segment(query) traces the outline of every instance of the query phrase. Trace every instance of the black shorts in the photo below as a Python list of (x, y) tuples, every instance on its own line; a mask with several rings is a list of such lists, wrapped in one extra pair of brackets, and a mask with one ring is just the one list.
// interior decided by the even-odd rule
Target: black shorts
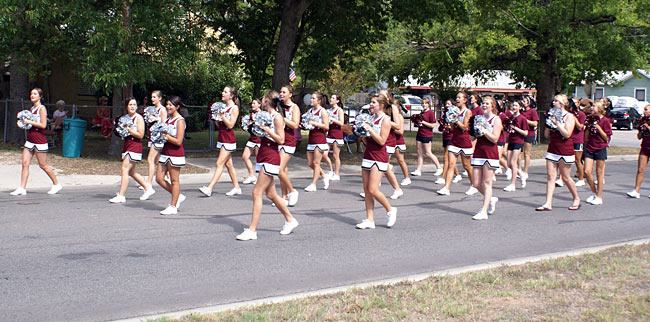
[(497, 145), (501, 147), (505, 146), (506, 144), (506, 142), (497, 142)]
[(534, 136), (526, 136), (524, 139), (525, 143), (527, 143), (534, 144), (536, 140), (536, 137)]
[(589, 158), (595, 160), (606, 160), (607, 158), (607, 148), (603, 148), (592, 153), (585, 149), (583, 153), (583, 157), (584, 159)]
[(521, 143), (508, 143), (508, 145), (507, 150), (509, 151), (520, 150), (520, 152), (523, 148), (523, 144)]
[(433, 138), (428, 137), (416, 136), (416, 141), (421, 142), (427, 144), (427, 143), (431, 143), (432, 139)]
[(574, 147), (574, 151), (577, 152), (582, 152), (584, 147), (583, 144), (583, 143), (574, 143), (573, 145)]
[(451, 141), (452, 140), (447, 140), (443, 139), (442, 142), (442, 144), (443, 148), (448, 147), (450, 145)]

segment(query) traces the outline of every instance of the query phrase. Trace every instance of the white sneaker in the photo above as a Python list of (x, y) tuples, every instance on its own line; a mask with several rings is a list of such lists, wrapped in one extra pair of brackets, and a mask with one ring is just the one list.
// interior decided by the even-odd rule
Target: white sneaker
[(497, 175), (493, 176), (492, 181), (495, 182), (497, 181), (496, 176)]
[(496, 205), (499, 199), (497, 198), (499, 197), (491, 197), (491, 198), (488, 209), (488, 214), (490, 215), (494, 213), (496, 209)]
[(299, 225), (298, 221), (294, 218), (291, 222), (285, 222), (281, 231), (280, 232), (281, 235), (287, 235), (291, 233), (293, 229), (297, 227)]
[(332, 171), (329, 171), (327, 175), (326, 176), (327, 178), (331, 180), (331, 178), (336, 174)]
[(444, 195), (449, 196), (450, 194), (450, 190), (445, 187), (443, 187), (443, 188), (436, 191), (439, 195)]
[(520, 177), (521, 183), (521, 187), (524, 188), (526, 187), (528, 176), (529, 175), (523, 172), (521, 174), (521, 179)]
[(512, 192), (516, 191), (516, 188), (514, 184), (510, 184), (503, 189), (503, 190), (508, 192)]
[(248, 177), (241, 183), (246, 184), (255, 184), (257, 180), (257, 178), (253, 176), (250, 176)]
[(317, 189), (316, 185), (312, 184), (308, 185), (305, 189), (304, 187), (304, 191), (309, 192), (313, 192), (317, 191)]
[(471, 195), (469, 196), (476, 194), (478, 191), (475, 187), (471, 186), (465, 193), (467, 195)]
[(400, 185), (403, 186), (407, 186), (411, 184), (412, 183), (410, 178), (405, 178), (401, 181)]
[(561, 178), (559, 180), (558, 178), (555, 182), (555, 185), (558, 187), (563, 187), (564, 185), (564, 184)]
[(585, 181), (583, 180), (579, 180), (575, 182), (576, 187), (580, 187), (585, 186)]
[(462, 176), (460, 175), (456, 175), (452, 181), (452, 183), (458, 183), (458, 182), (462, 181)]
[(395, 200), (404, 195), (403, 190), (399, 189), (400, 190), (394, 190), (394, 192), (391, 196), (390, 199)]
[(241, 195), (242, 193), (242, 192), (241, 188), (234, 188), (227, 192), (226, 195), (227, 196)]
[(627, 195), (632, 198), (638, 198), (636, 199), (640, 198), (640, 194), (634, 190), (629, 192), (628, 191)]
[(205, 196), (210, 197), (212, 194), (212, 190), (210, 190), (207, 186), (203, 186), (199, 188), (200, 192), (204, 194)]
[(57, 185), (53, 185), (49, 191), (48, 190), (47, 194), (53, 195), (58, 193), (62, 188), (63, 187), (59, 184), (55, 184)]
[(360, 194), (359, 192), (360, 197), (364, 199), (365, 199), (365, 192), (361, 192)]
[(367, 220), (369, 219), (363, 219), (361, 223), (357, 224), (356, 227), (358, 229), (375, 229), (375, 225), (374, 222)]
[(322, 179), (323, 183), (323, 188), (324, 190), (328, 190), (329, 186), (330, 177), (328, 174), (326, 177)]
[(421, 171), (419, 170), (415, 170), (410, 173), (410, 174), (414, 176), (421, 176)]
[(180, 206), (182, 202), (186, 200), (186, 196), (182, 194), (179, 194), (179, 196), (176, 204), (176, 208), (179, 209), (180, 209)]
[(119, 195), (119, 193), (116, 193), (116, 196), (110, 199), (109, 202), (112, 203), (125, 203), (126, 201), (126, 200), (125, 196)]
[(472, 218), (472, 219), (477, 220), (486, 220), (488, 219), (488, 215), (487, 212), (485, 212), (481, 210), (482, 211), (477, 212)]
[(288, 196), (288, 206), (290, 206), (292, 207), (296, 205), (298, 201), (299, 193), (298, 191), (294, 191), (289, 193), (288, 192), (287, 198)]
[(596, 199), (596, 194), (592, 192), (593, 193), (590, 193), (588, 197), (587, 197), (585, 201), (589, 203), (591, 203), (592, 202), (595, 197)]
[(161, 215), (175, 215), (178, 213), (177, 208), (171, 205), (168, 206), (168, 207), (161, 211), (160, 212)]
[(11, 196), (24, 195), (26, 195), (27, 192), (26, 189), (21, 188), (19, 187), (10, 193)]
[(330, 181), (340, 181), (340, 176), (338, 175), (333, 175), (330, 179)]
[(595, 197), (590, 201), (589, 202), (590, 204), (595, 205), (602, 205), (603, 203), (603, 202), (602, 198)]
[(150, 188), (150, 189), (144, 191), (142, 195), (141, 195), (139, 199), (143, 201), (146, 200), (148, 200), (156, 191), (154, 189)]
[[(284, 199), (282, 199), (286, 206), (289, 206), (289, 204), (288, 200)], [(271, 207), (277, 207), (275, 203), (270, 204), (273, 206)]]
[(442, 175), (443, 170), (442, 168), (438, 168), (434, 173), (434, 176), (438, 176)]
[(462, 174), (462, 175), (467, 177), (468, 175), (468, 173), (466, 169)]
[(509, 182), (512, 178), (512, 171), (511, 169), (507, 169), (505, 173), (506, 177), (506, 178)]
[(146, 190), (143, 186), (139, 186), (138, 189), (140, 190), (144, 190), (142, 191)]
[(438, 184), (445, 184), (445, 179), (441, 177), (440, 177), (433, 183)]
[(387, 220), (387, 227), (391, 227), (395, 224), (396, 220), (396, 217), (397, 209), (394, 207), (393, 206), (389, 212), (388, 211), (386, 216)]
[(495, 175), (498, 175), (503, 174), (503, 170), (500, 166), (499, 168), (495, 170)]
[(247, 227), (242, 233), (237, 236), (236, 237), (237, 240), (246, 241), (251, 240), (255, 240), (257, 239), (257, 235), (256, 231), (250, 231)]

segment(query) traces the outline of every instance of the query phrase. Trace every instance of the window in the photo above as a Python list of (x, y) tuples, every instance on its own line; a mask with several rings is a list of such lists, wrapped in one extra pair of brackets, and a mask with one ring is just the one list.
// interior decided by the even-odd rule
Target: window
[(599, 99), (604, 97), (605, 93), (605, 89), (602, 87), (596, 87), (595, 90), (594, 95), (594, 99)]
[(88, 82), (78, 81), (77, 86), (77, 91), (79, 96), (95, 96), (96, 92)]
[(416, 105), (422, 104), (421, 99), (417, 98), (408, 98), (409, 103), (412, 104), (418, 104)]
[(634, 96), (637, 100), (642, 102), (645, 101), (646, 101), (646, 93), (647, 89), (645, 88), (635, 88), (634, 92)]

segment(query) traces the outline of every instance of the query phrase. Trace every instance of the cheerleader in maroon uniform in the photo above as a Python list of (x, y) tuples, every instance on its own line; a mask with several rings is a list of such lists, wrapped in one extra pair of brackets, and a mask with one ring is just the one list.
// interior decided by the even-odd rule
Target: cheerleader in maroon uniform
[[(185, 166), (185, 158), (183, 144), (184, 134), (186, 127), (185, 119), (180, 115), (179, 110), (182, 105), (181, 99), (177, 96), (173, 96), (168, 99), (166, 106), (167, 112), (169, 116), (165, 123), (170, 127), (170, 131), (165, 134), (166, 141), (162, 149), (157, 170), (156, 179), (157, 183), (172, 195), (171, 204), (159, 213), (163, 215), (176, 215), (181, 204), (185, 200), (185, 196), (180, 193), (180, 184), (179, 179), (181, 167)], [(165, 174), (169, 174), (171, 183), (164, 180)]]
[[(148, 145), (149, 149), (147, 158), (148, 168), (148, 175), (146, 184), (142, 187), (146, 192), (141, 196), (141, 200), (146, 200), (155, 193), (153, 186), (153, 181), (155, 177), (158, 161), (163, 144), (154, 144), (150, 141), (148, 141)], [(163, 95), (160, 90), (156, 90), (151, 93), (151, 101), (156, 110), (157, 116), (150, 120), (146, 120), (147, 122), (166, 121), (167, 119), (167, 113), (166, 108), (163, 104)]]
[(505, 127), (505, 120), (510, 117), (510, 113), (508, 109), (509, 104), (501, 104), (499, 113), (499, 117), (502, 123), (503, 129), (497, 143), (498, 148), (499, 152), (500, 164), (500, 168), (495, 171), (495, 175), (503, 173), (503, 169), (506, 169), (506, 173), (509, 169), (507, 158), (507, 150), (506, 145), (508, 141), (508, 137), (509, 135), (508, 131)]
[(322, 106), (323, 100), (323, 96), (320, 92), (315, 92), (311, 95), (311, 99), (310, 103), (312, 108), (307, 112), (321, 118), (322, 122), (309, 121), (309, 124), (315, 127), (309, 131), (307, 150), (307, 160), (309, 165), (313, 170), (313, 178), (311, 184), (307, 186), (304, 190), (308, 192), (312, 192), (317, 191), (316, 183), (319, 177), (323, 177), (324, 189), (327, 190), (329, 186), (329, 176), (324, 173), (321, 168), (320, 163), (324, 153), (327, 153), (329, 148), (327, 144), (326, 133), (329, 128), (329, 116), (326, 110)]
[(552, 130), (547, 127), (545, 130), (545, 136), (550, 139), (546, 155), (547, 181), (546, 200), (544, 204), (536, 209), (538, 211), (548, 211), (552, 210), (552, 200), (555, 188), (555, 182), (558, 170), (563, 181), (569, 190), (573, 198), (572, 205), (567, 209), (572, 210), (578, 210), (580, 207), (580, 201), (575, 184), (570, 175), (571, 164), (575, 162), (575, 158), (573, 146), (572, 136), (575, 122), (575, 117), (566, 110), (569, 103), (566, 95), (556, 95), (553, 104), (553, 108), (558, 108), (562, 110), (561, 121), (552, 116), (551, 122), (557, 127)]
[[(606, 116), (605, 103), (604, 99), (598, 99), (591, 108), (591, 113), (597, 121), (595, 121), (587, 127), (588, 131), (585, 131), (585, 137), (586, 143), (584, 151), (584, 173), (592, 192), (585, 201), (594, 205), (600, 205), (603, 203), (602, 196), (604, 185), (605, 161), (607, 158), (607, 148), (610, 140), (613, 133), (610, 121)], [(596, 166), (596, 173), (598, 182), (597, 188), (593, 178), (594, 162)]]
[(576, 172), (575, 176), (579, 179), (576, 182), (576, 187), (585, 186), (584, 177), (584, 172), (583, 157), (585, 129), (584, 128), (586, 117), (586, 113), (590, 113), (593, 104), (591, 100), (583, 97), (583, 99), (579, 100), (574, 113), (576, 116), (577, 121), (575, 126), (574, 133), (572, 137), (574, 146), (574, 151), (576, 162)]
[(447, 171), (452, 168), (454, 178), (453, 178), (452, 182), (455, 183), (460, 182), (462, 178), (456, 166), (450, 167), (449, 161), (449, 157), (448, 148), (451, 143), (451, 139), (453, 136), (452, 130), (454, 125), (446, 123), (445, 117), (448, 107), (455, 105), (451, 100), (447, 100), (441, 114), (441, 125), (439, 129), (442, 133), (442, 146), (444, 150), (443, 155), (443, 167), (441, 175), (435, 182), (435, 184), (445, 184)]
[[(261, 141), (260, 138), (252, 134), (246, 144), (245, 148), (242, 154), (242, 158), (248, 171), (249, 175), (243, 182), (243, 184), (254, 184), (257, 179), (255, 176), (254, 169), (251, 161), (250, 160), (250, 155), (256, 155), (259, 149)], [(249, 127), (252, 124), (255, 113), (259, 111), (261, 104), (258, 99), (254, 99), (251, 104), (251, 111), (250, 116)]]
[(475, 220), (488, 220), (488, 214), (493, 214), (495, 210), (498, 197), (493, 197), (492, 180), (494, 174), (494, 170), (499, 168), (499, 156), (497, 143), (502, 130), (502, 126), (500, 118), (496, 114), (497, 110), (496, 105), (496, 101), (493, 97), (489, 96), (484, 98), (481, 108), (484, 112), (483, 114), (493, 129), (489, 133), (486, 128), (482, 128), (476, 129), (483, 132), (482, 136), (477, 137), (475, 150), (471, 162), (473, 169), (473, 174), (472, 176), (474, 184), (480, 193), (484, 195), (484, 200), (482, 208), (472, 217)]
[(470, 188), (464, 193), (467, 195), (473, 195), (479, 191), (473, 186), (473, 182), (471, 164), (471, 159), (473, 152), (472, 144), (470, 136), (468, 132), (471, 113), (467, 106), (467, 94), (464, 92), (459, 92), (456, 97), (456, 104), (460, 110), (457, 120), (452, 126), (452, 137), (451, 142), (448, 148), (448, 153), (450, 167), (445, 175), (445, 186), (436, 192), (441, 195), (450, 195), (449, 189), (453, 175), (451, 169), (455, 168), (456, 162), (459, 155), (461, 156), (461, 161), (463, 166), (467, 172), (470, 180)]
[(218, 127), (217, 149), (220, 151), (216, 163), (216, 168), (212, 178), (208, 186), (204, 186), (198, 189), (206, 196), (210, 198), (213, 188), (221, 177), (225, 165), (233, 185), (233, 189), (226, 193), (227, 196), (238, 195), (242, 193), (236, 176), (236, 172), (232, 160), (232, 154), (236, 149), (236, 138), (234, 132), (234, 127), (238, 119), (240, 102), (237, 94), (237, 90), (232, 86), (226, 86), (222, 92), (222, 100), (226, 105), (227, 108), (224, 114), (218, 113), (218, 116), (221, 117), (221, 121), (214, 120)]
[(301, 115), (300, 108), (292, 100), (293, 88), (288, 84), (281, 87), (279, 95), (284, 113), (285, 135), (284, 143), (279, 145), (279, 149), (281, 161), (279, 177), (282, 195), (282, 199), (290, 206), (295, 206), (298, 201), (299, 193), (292, 185), (288, 175), (288, 170), (287, 166), (289, 161), (296, 150), (296, 145), (295, 130), (299, 128)]
[(528, 174), (528, 170), (530, 163), (533, 145), (534, 145), (536, 140), (537, 128), (539, 121), (539, 117), (536, 110), (534, 105), (535, 103), (532, 97), (525, 97), (522, 101), (526, 109), (521, 113), (527, 118), (528, 128), (528, 134), (524, 140), (524, 147), (523, 152), (524, 160), (523, 169), (524, 173)]
[(640, 198), (640, 190), (650, 155), (650, 103), (644, 107), (643, 114), (643, 118), (640, 120), (638, 129), (637, 138), (642, 140), (638, 158), (638, 164), (634, 190), (627, 193), (628, 196), (632, 198)]
[(385, 96), (380, 94), (372, 97), (370, 104), (370, 112), (374, 114), (374, 119), (372, 123), (363, 125), (368, 129), (370, 134), (368, 138), (363, 138), (366, 148), (361, 165), (362, 171), (363, 188), (365, 196), (366, 218), (360, 223), (355, 226), (359, 229), (375, 229), (374, 212), (374, 201), (376, 200), (387, 210), (387, 226), (392, 227), (396, 221), (396, 215), (397, 209), (392, 207), (383, 193), (379, 190), (379, 186), (383, 173), (387, 172), (389, 167), (388, 164), (389, 159), (386, 150), (386, 142), (388, 138), (391, 126), (389, 118), (385, 113), (391, 109), (391, 104)]
[(468, 108), (470, 108), (472, 113), (472, 116), (482, 115), (483, 114), (482, 101), (479, 95), (475, 93), (474, 93), (470, 95), (469, 100), (469, 104)]
[(423, 112), (421, 113), (422, 119), (421, 124), (419, 125), (416, 137), (417, 156), (417, 169), (410, 173), (415, 176), (421, 176), (421, 171), (424, 161), (424, 154), (436, 165), (436, 171), (434, 175), (438, 176), (442, 173), (442, 169), (436, 156), (431, 151), (431, 143), (433, 136), (433, 130), (436, 122), (435, 113), (431, 108), (431, 101), (427, 98), (422, 99)]
[[(136, 99), (132, 97), (127, 99), (127, 113), (135, 127), (128, 127), (124, 129), (129, 132), (129, 136), (123, 138), (122, 160), (121, 173), (121, 180), (120, 191), (112, 198), (108, 202), (115, 203), (126, 203), (125, 195), (129, 182), (129, 176), (133, 178), (141, 186), (145, 187), (145, 181), (143, 177), (136, 172), (136, 164), (142, 160), (142, 145), (141, 140), (144, 135), (144, 121), (142, 116), (136, 112), (138, 108)], [(142, 199), (145, 195), (140, 198)]]
[(528, 125), (526, 117), (521, 114), (522, 105), (523, 105), (521, 101), (515, 101), (510, 106), (511, 118), (515, 119), (510, 126), (509, 143), (508, 141), (507, 154), (508, 166), (511, 171), (510, 184), (502, 190), (510, 192), (516, 191), (516, 182), (517, 174), (521, 177), (521, 187), (525, 189), (528, 176), (522, 169), (519, 169), (519, 158), (521, 154), (528, 131)]
[(393, 99), (388, 89), (382, 89), (379, 93), (380, 95), (384, 95), (388, 100), (391, 105), (391, 107), (387, 114), (389, 116), (391, 123), (391, 130), (386, 142), (386, 146), (389, 162), (389, 166), (386, 172), (386, 177), (391, 186), (393, 187), (394, 191), (390, 198), (395, 200), (404, 195), (402, 190), (398, 184), (397, 179), (392, 169), (393, 167), (390, 163), (391, 156), (396, 153), (397, 147), (397, 135), (396, 131), (399, 131), (400, 127), (400, 123), (399, 121), (401, 116), (400, 111), (399, 103)]
[[(339, 95), (333, 94), (330, 99), (331, 112), (333, 116), (330, 120), (331, 123), (329, 129), (327, 137), (327, 142), (333, 155), (334, 163), (334, 171), (329, 173), (328, 175), (331, 181), (340, 181), (340, 165), (341, 167), (340, 155), (341, 147), (344, 143), (343, 134), (341, 126), (344, 126), (344, 114), (343, 110), (339, 105), (341, 104)], [(327, 158), (327, 153), (324, 157)]]
[(33, 126), (27, 132), (27, 137), (22, 154), (22, 162), (21, 183), (19, 187), (9, 194), (13, 196), (20, 195), (27, 195), (26, 187), (29, 175), (29, 169), (31, 161), (35, 154), (38, 161), (39, 166), (48, 176), (53, 184), (47, 194), (57, 194), (62, 188), (54, 172), (47, 164), (46, 159), (46, 154), (49, 149), (46, 136), (42, 133), (47, 125), (47, 112), (45, 106), (41, 104), (42, 94), (42, 89), (35, 88), (30, 91), (30, 100), (33, 105), (30, 111), (33, 116), (33, 120), (22, 119), (24, 124)]
[(239, 240), (253, 240), (257, 239), (257, 234), (256, 230), (263, 207), (262, 200), (262, 196), (265, 192), (268, 198), (273, 202), (285, 218), (285, 223), (279, 234), (285, 235), (290, 234), (293, 229), (297, 227), (299, 223), (291, 214), (280, 196), (276, 193), (274, 177), (279, 176), (281, 159), (278, 149), (278, 144), (284, 143), (285, 134), (283, 113), (277, 91), (268, 91), (264, 96), (262, 103), (263, 110), (272, 114), (274, 128), (264, 127), (263, 129), (270, 137), (261, 137), (261, 145), (257, 157), (257, 163), (256, 168), (259, 173), (257, 181), (253, 189), (253, 206), (251, 223), (247, 229), (235, 238)]

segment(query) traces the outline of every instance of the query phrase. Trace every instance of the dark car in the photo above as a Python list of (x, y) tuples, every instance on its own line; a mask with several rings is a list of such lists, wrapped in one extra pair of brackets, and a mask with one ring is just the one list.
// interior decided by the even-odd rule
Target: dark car
[(618, 107), (612, 109), (609, 116), (613, 119), (612, 127), (616, 127), (618, 129), (624, 128), (630, 130), (635, 127), (636, 121), (642, 116), (638, 112), (634, 107)]

